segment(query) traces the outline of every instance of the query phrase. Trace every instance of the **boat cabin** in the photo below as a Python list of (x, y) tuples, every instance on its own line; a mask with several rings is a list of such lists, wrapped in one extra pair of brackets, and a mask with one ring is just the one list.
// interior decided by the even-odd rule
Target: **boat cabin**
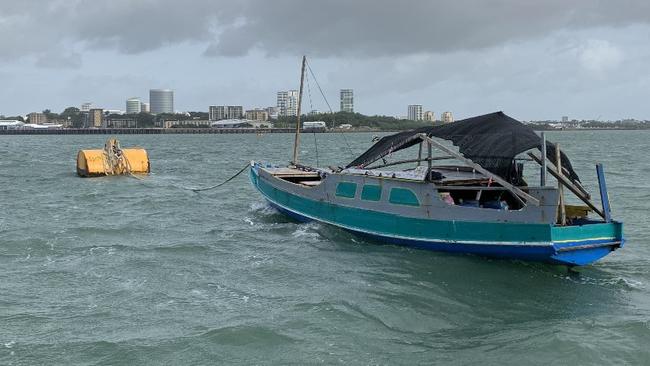
[[(357, 199), (361, 205), (367, 201), (389, 204), (401, 201), (393, 196), (407, 197), (412, 206), (453, 207), (506, 212), (527, 212), (525, 217), (512, 217), (512, 221), (550, 222), (562, 225), (580, 224), (587, 220), (590, 211), (605, 216), (590, 200), (590, 196), (582, 186), (567, 157), (557, 147), (542, 140), (529, 128), (498, 112), (489, 116), (491, 123), (487, 124), (479, 120), (443, 126), (429, 127), (400, 133), (382, 138), (363, 154), (345, 167), (315, 168), (297, 164), (286, 167), (263, 167), (270, 175), (307, 190), (322, 188), (322, 193), (334, 201), (340, 199)], [(524, 177), (522, 159), (537, 162), (543, 168), (539, 186), (529, 186)], [(419, 146), (417, 158), (387, 162), (384, 157), (412, 146)], [(565, 204), (563, 196), (563, 186), (577, 195), (587, 205), (575, 206)], [(557, 187), (548, 186), (545, 179), (548, 171), (561, 182)], [(458, 151), (434, 139), (451, 140), (457, 146)], [(529, 151), (527, 158), (521, 158), (521, 154), (536, 148), (542, 151), (541, 157)], [(559, 172), (555, 165), (548, 162), (552, 157), (561, 168)], [(325, 181), (331, 181), (330, 187), (321, 187)], [(394, 193), (393, 188), (403, 188), (401, 193)], [(483, 129), (488, 124), (492, 130), (488, 133)], [(434, 157), (434, 150), (444, 154)], [(400, 170), (397, 165), (411, 165)], [(376, 198), (369, 199), (372, 189)], [(383, 164), (376, 164), (381, 159)]]

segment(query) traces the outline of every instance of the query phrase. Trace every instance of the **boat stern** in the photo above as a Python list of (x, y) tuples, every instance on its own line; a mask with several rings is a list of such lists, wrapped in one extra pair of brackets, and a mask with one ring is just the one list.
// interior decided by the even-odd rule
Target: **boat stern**
[(614, 251), (624, 245), (623, 226), (621, 222), (612, 221), (607, 223), (603, 222), (586, 222), (582, 225), (560, 226), (553, 227), (551, 230), (554, 251), (554, 255), (551, 256), (551, 260), (556, 263), (572, 266), (577, 266), (586, 265), (594, 262)]

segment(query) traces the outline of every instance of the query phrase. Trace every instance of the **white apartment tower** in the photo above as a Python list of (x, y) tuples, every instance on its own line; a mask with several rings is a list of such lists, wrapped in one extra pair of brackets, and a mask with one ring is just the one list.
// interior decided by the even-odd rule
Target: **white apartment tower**
[(444, 123), (449, 123), (454, 122), (454, 119), (452, 113), (449, 111), (445, 111), (447, 112), (443, 112), (441, 116), (441, 121)]
[(209, 120), (212, 121), (216, 121), (226, 119), (226, 110), (225, 106), (209, 106)]
[(278, 116), (297, 116), (298, 90), (290, 90), (288, 91), (281, 91), (277, 92), (277, 100)]
[(285, 116), (286, 114), (287, 108), (288, 92), (286, 91), (280, 91), (278, 92), (277, 93), (277, 104), (276, 104), (278, 112), (278, 116)]
[(126, 100), (126, 114), (135, 114), (140, 113), (142, 109), (142, 105), (140, 99), (138, 98), (131, 98)]
[(423, 118), (422, 105), (409, 105), (408, 108), (408, 120), (417, 121), (421, 121)]
[(209, 121), (215, 121), (227, 119), (242, 119), (244, 115), (243, 106), (209, 106)]
[(340, 92), (340, 111), (353, 113), (354, 111), (354, 106), (353, 89), (341, 89)]

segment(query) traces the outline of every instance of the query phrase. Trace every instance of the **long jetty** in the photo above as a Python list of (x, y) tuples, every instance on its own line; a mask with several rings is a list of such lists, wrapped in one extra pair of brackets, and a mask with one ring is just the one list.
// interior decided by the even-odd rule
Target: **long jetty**
[[(0, 135), (82, 135), (105, 134), (115, 135), (116, 134), (256, 134), (279, 133), (293, 133), (296, 131), (291, 128), (82, 128), (62, 128), (58, 129), (6, 129), (0, 130)], [(307, 132), (324, 133), (329, 131), (321, 129), (305, 130)]]

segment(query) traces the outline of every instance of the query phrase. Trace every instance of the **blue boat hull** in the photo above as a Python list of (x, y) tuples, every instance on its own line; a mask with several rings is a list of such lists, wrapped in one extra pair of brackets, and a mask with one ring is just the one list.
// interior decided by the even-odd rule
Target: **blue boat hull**
[[(295, 220), (303, 222), (315, 221), (336, 226), (348, 231), (380, 242), (429, 250), (453, 253), (471, 254), (488, 257), (535, 261), (572, 266), (577, 266), (589, 264), (605, 256), (623, 244), (619, 223), (593, 225), (586, 234), (584, 227), (575, 228), (570, 232), (547, 225), (531, 226), (519, 226), (523, 228), (548, 230), (548, 241), (534, 243), (513, 241), (508, 242), (498, 241), (492, 242), (488, 240), (479, 242), (452, 238), (445, 240), (437, 239), (445, 236), (441, 233), (435, 237), (413, 237), (383, 232), (349, 222), (335, 222), (336, 216), (327, 216), (328, 212), (351, 210), (350, 208), (328, 205), (323, 202), (315, 202), (279, 189), (259, 178), (258, 173), (255, 169), (251, 169), (251, 182), (264, 196), (271, 206)], [(485, 234), (502, 235), (494, 231), (514, 231), (511, 224), (496, 224), (474, 223), (476, 230), (482, 230)], [(378, 214), (368, 211), (359, 211), (347, 216), (369, 216)]]
[[(383, 243), (441, 252), (477, 255), (492, 258), (532, 261), (571, 266), (580, 266), (590, 264), (600, 259), (619, 247), (623, 244), (604, 240), (599, 243), (588, 242), (588, 244), (599, 244), (595, 247), (590, 249), (583, 249), (574, 251), (558, 252), (558, 247), (552, 245), (544, 246), (512, 245), (470, 244), (428, 241), (403, 239), (389, 236), (372, 234), (347, 228), (342, 229), (368, 239)], [(304, 223), (318, 221), (284, 208), (267, 199), (270, 206), (287, 216), (297, 221)], [(585, 241), (566, 243), (566, 246), (585, 245)]]

